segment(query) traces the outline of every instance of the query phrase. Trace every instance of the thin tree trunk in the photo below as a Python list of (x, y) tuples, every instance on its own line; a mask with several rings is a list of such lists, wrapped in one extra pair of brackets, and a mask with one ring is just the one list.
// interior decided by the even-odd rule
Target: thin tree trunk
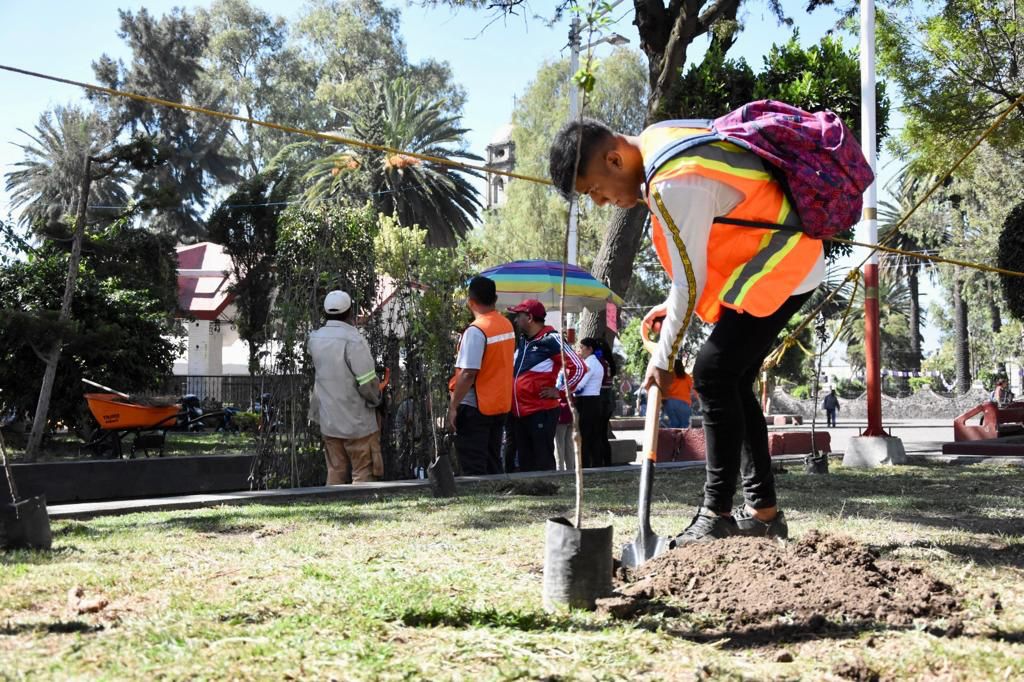
[(920, 325), (921, 315), (919, 285), (919, 267), (915, 264), (909, 268), (908, 277), (908, 285), (910, 293), (910, 313), (911, 359), (909, 370), (921, 371), (922, 354)]
[[(91, 180), (91, 158), (88, 151), (85, 157), (85, 167), (81, 184), (71, 251), (59, 318), (61, 325), (69, 319), (80, 259), (85, 226)], [(30, 462), (35, 460), (46, 428), (52, 391), (63, 342), (62, 334), (59, 326), (57, 335), (46, 359), (46, 367), (34, 415), (33, 424), (25, 454), (25, 459)]]
[[(644, 225), (648, 215), (648, 210), (645, 204), (640, 204), (629, 210), (616, 210), (614, 214), (594, 264), (593, 275), (619, 295), (623, 295), (628, 289), (633, 272), (633, 265), (644, 235)], [(604, 311), (593, 313), (585, 313), (581, 318), (579, 328), (581, 337), (609, 338)]]
[(957, 268), (953, 287), (955, 326), (955, 354), (957, 385), (957, 391), (962, 394), (967, 393), (971, 384), (970, 359), (968, 320), (968, 305), (963, 296), (961, 274)]

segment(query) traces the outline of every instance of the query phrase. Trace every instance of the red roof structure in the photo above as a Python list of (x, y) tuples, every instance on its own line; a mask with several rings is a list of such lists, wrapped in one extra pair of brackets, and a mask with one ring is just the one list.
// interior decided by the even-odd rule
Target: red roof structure
[(231, 272), (231, 260), (220, 245), (209, 242), (202, 242), (195, 244), (176, 247), (178, 264), (178, 307), (180, 316), (209, 321), (219, 319), (224, 310), (234, 301), (235, 295), (228, 290), (232, 282)]

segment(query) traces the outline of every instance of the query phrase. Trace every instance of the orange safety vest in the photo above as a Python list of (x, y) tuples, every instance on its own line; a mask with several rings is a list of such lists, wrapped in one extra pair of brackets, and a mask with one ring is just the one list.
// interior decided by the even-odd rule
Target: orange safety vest
[[(798, 232), (747, 227), (715, 222), (712, 226), (707, 248), (707, 279), (694, 311), (707, 323), (718, 321), (722, 306), (759, 317), (772, 315), (804, 280), (816, 263), (822, 249), (821, 242)], [(682, 241), (674, 224), (663, 226), (654, 214), (652, 204), (660, 204), (660, 196), (650, 190), (660, 181), (692, 174), (720, 181), (740, 191), (745, 197), (725, 218), (773, 223), (799, 228), (800, 221), (779, 182), (775, 180), (759, 157), (729, 142), (713, 142), (692, 148), (658, 168), (648, 184), (648, 203), (652, 210), (653, 241), (659, 259), (671, 278), (673, 265), (665, 241), (671, 238), (681, 251)], [(647, 128), (640, 137), (643, 158), (654, 158), (660, 149), (681, 138), (706, 133), (708, 129), (677, 127), (668, 122)], [(668, 223), (673, 221), (662, 205), (659, 210)]]
[[(513, 360), (515, 344), (515, 335), (512, 325), (503, 315), (496, 311), (492, 311), (476, 319), (471, 325), (482, 330), (486, 338), (486, 344), (480, 368), (476, 377), (475, 386), (478, 410), (485, 415), (496, 415), (508, 413), (512, 405), (513, 369)], [(456, 368), (455, 373), (449, 381), (449, 391), (453, 390), (462, 368)]]

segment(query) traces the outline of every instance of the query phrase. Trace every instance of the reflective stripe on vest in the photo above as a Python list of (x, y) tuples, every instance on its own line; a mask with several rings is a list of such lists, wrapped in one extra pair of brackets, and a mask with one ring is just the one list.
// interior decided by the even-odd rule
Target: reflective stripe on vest
[[(814, 267), (821, 252), (821, 242), (796, 231), (762, 229), (716, 222), (712, 226), (708, 241), (707, 264), (707, 280), (694, 310), (705, 322), (717, 322), (723, 306), (760, 317), (768, 316), (776, 311)], [(729, 142), (717, 141), (692, 148), (664, 163), (655, 173), (650, 184), (691, 174), (720, 181), (739, 191), (745, 198), (723, 218), (774, 223), (799, 229), (800, 222), (782, 187), (768, 171), (760, 158)], [(662, 148), (681, 138), (706, 133), (706, 129), (674, 127), (660, 123), (641, 133), (641, 147), (644, 158), (652, 158)], [(669, 238), (679, 247), (678, 231), (667, 211), (659, 205), (660, 213), (668, 224), (663, 226), (656, 216), (652, 216), (654, 246), (670, 278), (672, 262), (666, 245)], [(661, 204), (649, 194), (648, 204)]]
[[(480, 368), (477, 373), (474, 385), (477, 399), (477, 408), (483, 415), (494, 415), (505, 414), (511, 410), (512, 402), (513, 362), (515, 335), (512, 325), (505, 317), (496, 311), (491, 311), (473, 322), (471, 326), (476, 327), (484, 333), (486, 341)], [(449, 383), (449, 390), (453, 390), (461, 369), (456, 368), (455, 373)]]

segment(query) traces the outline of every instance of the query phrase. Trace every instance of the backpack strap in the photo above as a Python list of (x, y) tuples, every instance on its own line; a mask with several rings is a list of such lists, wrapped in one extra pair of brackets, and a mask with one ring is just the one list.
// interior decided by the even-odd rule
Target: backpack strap
[(672, 159), (695, 146), (725, 139), (712, 128), (712, 120), (706, 120), (693, 119), (674, 122), (678, 127), (697, 128), (707, 128), (711, 129), (708, 133), (682, 138), (667, 144), (656, 152), (650, 160), (645, 163), (645, 182), (648, 186), (652, 178), (659, 168)]
[(796, 226), (784, 225), (777, 223), (731, 218), (723, 216), (718, 216), (713, 219), (713, 223), (718, 223), (753, 228), (768, 229), (787, 232), (804, 234), (804, 230)]

